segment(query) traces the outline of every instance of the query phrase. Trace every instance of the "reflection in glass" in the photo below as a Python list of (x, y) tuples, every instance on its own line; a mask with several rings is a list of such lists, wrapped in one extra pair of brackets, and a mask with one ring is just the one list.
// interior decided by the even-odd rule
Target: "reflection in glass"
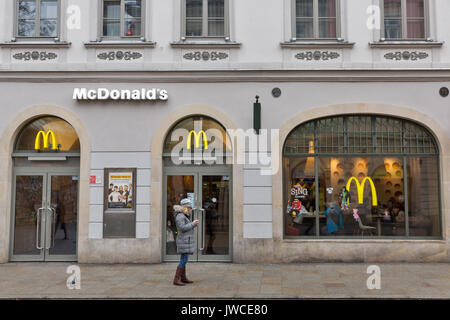
[(351, 158), (344, 158), (319, 158), (319, 207), (322, 215), (328, 208), (337, 207), (335, 221), (331, 222), (328, 216), (321, 216), (320, 227), (321, 235), (357, 236), (370, 234), (381, 236), (405, 236), (404, 185), (402, 158), (357, 157)]
[(287, 236), (312, 236), (316, 234), (315, 227), (315, 180), (314, 157), (300, 158), (284, 158), (285, 189), (284, 191), (286, 196), (284, 208), (285, 210), (285, 231)]
[(124, 36), (141, 36), (141, 0), (125, 0), (125, 8), (124, 31)]
[(408, 179), (408, 208), (409, 230), (410, 236), (440, 236), (441, 233), (440, 228), (439, 204), (438, 165), (438, 158), (416, 157), (409, 157), (407, 161), (409, 174)]
[(202, 0), (186, 0), (186, 36), (202, 36), (202, 15), (203, 13)]
[[(43, 187), (43, 176), (16, 176), (15, 205), (14, 234), (14, 254), (31, 255), (39, 255), (41, 251), (36, 248), (36, 236), (37, 228), (42, 231), (42, 215), (44, 214), (43, 210), (40, 210), (40, 226), (37, 225), (38, 219), (38, 209), (42, 207)], [(39, 247), (41, 244), (42, 232), (39, 233)]]
[[(175, 221), (174, 208), (175, 205), (179, 205), (181, 200), (185, 198), (190, 198), (193, 204), (194, 202), (194, 176), (187, 175), (183, 176), (182, 175), (178, 176), (167, 176), (167, 206), (166, 210), (167, 214), (166, 227), (166, 254), (171, 255), (177, 255), (176, 242), (177, 230)], [(192, 221), (192, 216), (190, 218)]]
[(224, 0), (208, 0), (208, 36), (224, 36), (224, 20), (225, 22), (224, 15), (225, 12), (224, 7)]
[(76, 255), (77, 229), (77, 211), (78, 179), (74, 179), (73, 176), (51, 176), (51, 206), (54, 210), (53, 214), (56, 214), (56, 218), (51, 221), (56, 223), (52, 225), (52, 229), (54, 240), (51, 245), (50, 254), (53, 255)]
[(229, 205), (229, 177), (225, 176), (202, 176), (202, 208), (206, 210), (204, 215), (205, 219), (204, 223), (205, 231), (205, 248), (202, 254), (211, 255), (217, 254), (222, 255), (227, 255), (229, 252), (229, 214), (230, 210)]
[(19, 1), (18, 4), (18, 35), (23, 36), (30, 37), (35, 36), (35, 29), (36, 7), (36, 0), (28, 0), (26, 1)]
[(120, 36), (120, 0), (105, 0), (103, 4), (103, 36), (116, 37)]

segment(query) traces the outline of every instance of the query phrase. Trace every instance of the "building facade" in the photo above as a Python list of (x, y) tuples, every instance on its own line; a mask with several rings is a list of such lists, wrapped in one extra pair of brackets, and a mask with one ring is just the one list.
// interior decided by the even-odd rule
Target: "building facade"
[(450, 11), (450, 2), (441, 0), (94, 0), (4, 0), (0, 2), (0, 160), (0, 261), (77, 261), (81, 263), (154, 263), (177, 260), (175, 241), (178, 231), (173, 221), (173, 208), (183, 198), (190, 198), (194, 204), (193, 217), (201, 222), (195, 233), (197, 250), (192, 261), (227, 261), (235, 263), (417, 261), (450, 262), (450, 118), (448, 90), (450, 83), (450, 23), (445, 14)]

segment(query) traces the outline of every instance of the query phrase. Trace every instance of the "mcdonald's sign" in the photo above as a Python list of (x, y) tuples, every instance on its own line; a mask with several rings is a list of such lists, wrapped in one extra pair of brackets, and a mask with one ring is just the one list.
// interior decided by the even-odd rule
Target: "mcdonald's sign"
[(43, 142), (43, 148), (45, 149), (49, 148), (49, 141), (51, 138), (51, 149), (53, 150), (57, 150), (58, 148), (55, 135), (51, 130), (45, 133), (45, 132), (41, 130), (36, 136), (35, 143), (35, 150), (39, 150), (41, 149), (41, 145), (40, 141), (42, 136)]
[(208, 149), (208, 143), (206, 133), (202, 130), (197, 133), (193, 130), (191, 130), (188, 136), (187, 143), (187, 149), (190, 149), (191, 147), (191, 136), (194, 135), (195, 141), (195, 147), (198, 148), (200, 147), (200, 142), (201, 136), (203, 136), (204, 148), (204, 149)]
[(372, 204), (373, 206), (377, 206), (377, 198), (376, 189), (372, 179), (369, 177), (365, 177), (360, 184), (356, 177), (351, 177), (348, 181), (346, 187), (347, 191), (350, 191), (350, 187), (353, 181), (354, 181), (357, 187), (358, 198), (358, 202), (363, 205), (363, 194), (366, 181), (369, 181), (371, 189), (372, 197)]

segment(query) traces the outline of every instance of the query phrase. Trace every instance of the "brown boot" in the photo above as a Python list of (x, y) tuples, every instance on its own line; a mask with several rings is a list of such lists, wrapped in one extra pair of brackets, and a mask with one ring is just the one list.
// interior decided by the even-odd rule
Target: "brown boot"
[(183, 269), (182, 267), (181, 280), (184, 283), (193, 283), (193, 281), (189, 281), (191, 280), (187, 279), (186, 274), (186, 267), (184, 267)]
[(177, 267), (175, 276), (173, 282), (174, 285), (184, 286), (185, 284), (181, 281), (181, 277), (183, 270), (182, 268), (178, 267)]

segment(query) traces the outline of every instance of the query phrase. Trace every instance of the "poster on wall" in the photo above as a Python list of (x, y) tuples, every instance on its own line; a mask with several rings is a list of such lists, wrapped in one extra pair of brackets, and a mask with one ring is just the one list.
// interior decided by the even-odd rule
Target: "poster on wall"
[(116, 209), (133, 210), (135, 203), (135, 186), (134, 182), (135, 174), (135, 169), (111, 170), (107, 170), (106, 176), (107, 188), (106, 193), (106, 197), (107, 209)]

